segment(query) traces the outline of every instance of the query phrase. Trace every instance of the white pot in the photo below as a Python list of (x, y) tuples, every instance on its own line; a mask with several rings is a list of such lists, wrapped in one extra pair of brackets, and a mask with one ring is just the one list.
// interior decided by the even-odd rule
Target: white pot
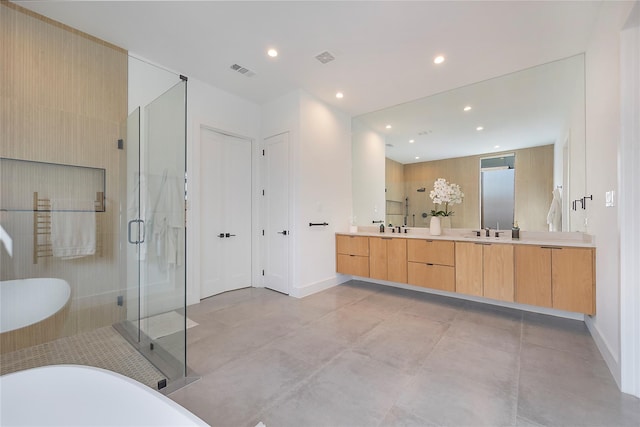
[(430, 222), (430, 234), (436, 236), (438, 236), (442, 234), (441, 224), (440, 217), (436, 216), (432, 216)]

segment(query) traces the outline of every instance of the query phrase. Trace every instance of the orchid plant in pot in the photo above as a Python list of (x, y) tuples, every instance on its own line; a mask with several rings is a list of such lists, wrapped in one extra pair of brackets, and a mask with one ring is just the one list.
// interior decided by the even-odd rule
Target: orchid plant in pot
[[(443, 178), (438, 178), (434, 183), (433, 191), (430, 192), (429, 196), (436, 206), (431, 212), (430, 233), (433, 235), (441, 235), (441, 230), (440, 217), (449, 217), (455, 213), (450, 210), (450, 205), (459, 204), (463, 202), (464, 194), (458, 184), (449, 183)], [(438, 205), (444, 205), (444, 209), (438, 209)]]

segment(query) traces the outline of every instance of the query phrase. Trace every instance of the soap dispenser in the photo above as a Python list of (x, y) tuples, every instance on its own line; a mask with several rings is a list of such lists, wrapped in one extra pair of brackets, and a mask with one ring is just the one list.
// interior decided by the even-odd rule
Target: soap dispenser
[(512, 231), (512, 239), (519, 239), (519, 233), (520, 229), (516, 220), (513, 224)]
[(385, 231), (385, 227), (383, 223), (381, 223), (379, 228), (380, 232), (380, 233), (384, 233)]

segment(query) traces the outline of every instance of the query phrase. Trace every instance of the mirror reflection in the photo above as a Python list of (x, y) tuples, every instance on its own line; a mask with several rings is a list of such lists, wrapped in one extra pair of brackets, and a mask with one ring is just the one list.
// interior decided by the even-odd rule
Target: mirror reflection
[(370, 225), (375, 221), (383, 221), (387, 224), (428, 227), (432, 211), (438, 212), (443, 206), (435, 205), (429, 195), (438, 177), (460, 186), (465, 196), (461, 204), (456, 204), (447, 218), (453, 228), (476, 228), (484, 227), (510, 229), (515, 219), (524, 231), (581, 231), (582, 221), (581, 212), (571, 210), (571, 202), (584, 194), (584, 143), (585, 123), (584, 56), (578, 55), (367, 114), (354, 118), (352, 126), (353, 160), (354, 225)]

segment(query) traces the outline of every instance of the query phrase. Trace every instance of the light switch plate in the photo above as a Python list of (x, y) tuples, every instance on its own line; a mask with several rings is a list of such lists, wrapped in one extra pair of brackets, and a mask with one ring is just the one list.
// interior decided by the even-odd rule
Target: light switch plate
[(615, 205), (615, 190), (610, 190), (612, 191), (607, 191), (605, 194), (605, 206), (608, 207), (614, 207)]

